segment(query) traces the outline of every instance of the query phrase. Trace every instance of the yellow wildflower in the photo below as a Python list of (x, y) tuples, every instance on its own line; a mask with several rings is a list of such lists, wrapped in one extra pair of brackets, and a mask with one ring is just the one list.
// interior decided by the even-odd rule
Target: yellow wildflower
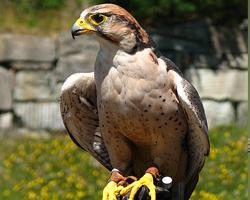
[(199, 191), (201, 192), (199, 193), (201, 197), (205, 200), (220, 200), (216, 197), (217, 196), (213, 194), (202, 190), (203, 191)]
[(3, 194), (6, 198), (7, 197), (10, 195), (10, 190), (4, 190)]
[(76, 195), (78, 198), (82, 198), (87, 195), (86, 194), (86, 193), (82, 191), (78, 191)]
[(31, 199), (35, 199), (36, 195), (36, 193), (32, 191), (29, 191), (28, 194), (28, 198)]

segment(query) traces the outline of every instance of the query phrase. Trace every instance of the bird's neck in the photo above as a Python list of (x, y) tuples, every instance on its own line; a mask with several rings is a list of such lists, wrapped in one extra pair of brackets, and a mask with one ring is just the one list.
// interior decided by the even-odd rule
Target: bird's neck
[(99, 60), (101, 62), (107, 64), (105, 65), (109, 64), (112, 64), (114, 56), (116, 55), (119, 50), (120, 50), (118, 45), (114, 43), (104, 40), (100, 41), (99, 40), (100, 47), (97, 57), (97, 61)]
[(102, 82), (102, 81), (107, 74), (109, 73), (110, 69), (114, 66), (113, 61), (113, 60), (115, 56), (119, 50), (119, 47), (116, 45), (107, 41), (101, 40), (103, 41), (99, 41), (100, 47), (99, 52), (98, 52), (95, 64), (94, 72), (96, 81), (98, 82)]

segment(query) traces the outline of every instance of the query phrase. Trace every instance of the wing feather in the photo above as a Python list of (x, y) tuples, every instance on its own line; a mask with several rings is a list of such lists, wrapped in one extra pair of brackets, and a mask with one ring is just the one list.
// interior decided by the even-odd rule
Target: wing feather
[(171, 61), (169, 59), (163, 58), (167, 66), (169, 77), (172, 81), (173, 87), (176, 89), (177, 97), (185, 113), (187, 122), (188, 124), (189, 130), (187, 138), (189, 159), (188, 170), (187, 175), (185, 179), (186, 195), (190, 196), (198, 180), (199, 174), (203, 166), (205, 161), (205, 156), (209, 155), (210, 145), (208, 135), (208, 128), (207, 121), (204, 109), (200, 98), (198, 93), (191, 83), (184, 79), (177, 66)]
[(67, 79), (63, 85), (60, 100), (60, 106), (62, 118), (65, 126), (71, 138), (78, 146), (87, 151), (105, 167), (109, 170), (113, 169), (112, 168), (109, 157), (100, 130), (99, 123), (99, 119), (97, 111), (96, 102), (96, 87), (93, 73), (77, 73), (72, 75)]

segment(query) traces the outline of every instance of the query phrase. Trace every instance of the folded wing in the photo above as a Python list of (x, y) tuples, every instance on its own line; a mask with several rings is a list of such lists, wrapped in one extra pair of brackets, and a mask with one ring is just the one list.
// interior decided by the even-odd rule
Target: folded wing
[(96, 103), (96, 87), (93, 73), (77, 73), (70, 76), (65, 82), (62, 87), (61, 95), (60, 100), (60, 108), (63, 121), (66, 128), (71, 138), (78, 146), (87, 151), (98, 161), (105, 167), (109, 170), (113, 169), (112, 168), (108, 154), (100, 131), (98, 113)]
[(188, 126), (189, 130), (187, 139), (188, 149), (188, 156), (189, 154), (188, 162), (188, 168), (187, 175), (185, 179), (186, 195), (190, 196), (198, 180), (199, 174), (203, 166), (205, 161), (205, 157), (209, 154), (210, 147), (208, 135), (208, 127), (204, 109), (200, 98), (198, 93), (194, 87), (185, 79), (183, 77), (177, 66), (167, 58), (163, 58), (167, 66), (171, 80), (176, 91), (179, 102), (183, 109), (185, 113)]

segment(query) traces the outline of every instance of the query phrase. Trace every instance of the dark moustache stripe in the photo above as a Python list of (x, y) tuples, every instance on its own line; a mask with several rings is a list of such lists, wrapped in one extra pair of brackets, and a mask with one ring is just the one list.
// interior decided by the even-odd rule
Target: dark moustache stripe
[(148, 46), (148, 45), (143, 42), (143, 38), (140, 31), (138, 31), (142, 28), (134, 21), (131, 21), (130, 19), (123, 15), (121, 15), (115, 14), (111, 12), (109, 13), (102, 13), (110, 17), (111, 15), (115, 16), (115, 19), (117, 22), (124, 23), (132, 30), (133, 30), (136, 38), (136, 44), (133, 48), (129, 53), (132, 54), (136, 53), (139, 50), (143, 49)]
[[(132, 54), (136, 53), (137, 51), (146, 48), (144, 47), (148, 47), (148, 44), (145, 44), (143, 41), (143, 37), (140, 31), (141, 27), (135, 21), (131, 21), (130, 19), (123, 15), (119, 15), (112, 12), (103, 12), (99, 14), (102, 14), (108, 17), (109, 17), (113, 16), (115, 21), (119, 23), (123, 23), (127, 25), (132, 31), (133, 29), (136, 39), (136, 44), (133, 48), (129, 53)], [(114, 43), (119, 43), (111, 37), (109, 37), (109, 35), (104, 34), (101, 29), (97, 26), (96, 27), (97, 31), (99, 35), (105, 39)], [(100, 6), (99, 8), (95, 8), (90, 11), (94, 12), (96, 10), (100, 9)], [(94, 13), (89, 13), (88, 16), (92, 14)]]
[(128, 27), (135, 31), (136, 36), (140, 42), (144, 41), (142, 40), (142, 36), (140, 32), (139, 31), (141, 28), (137, 23), (132, 21), (128, 18), (126, 16), (122, 15), (115, 14), (111, 12), (104, 12), (106, 13), (101, 13), (109, 17), (111, 16), (115, 16), (115, 20), (117, 20), (119, 22), (125, 23)]

